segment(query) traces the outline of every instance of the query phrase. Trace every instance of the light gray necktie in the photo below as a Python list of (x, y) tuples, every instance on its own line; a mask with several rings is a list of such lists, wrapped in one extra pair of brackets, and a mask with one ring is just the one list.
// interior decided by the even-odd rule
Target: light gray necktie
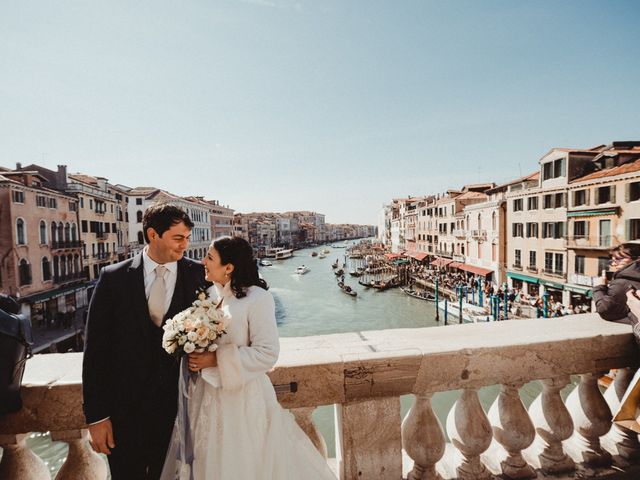
[(166, 293), (164, 276), (167, 269), (162, 265), (157, 265), (155, 269), (156, 277), (152, 284), (148, 301), (149, 312), (152, 320), (157, 326), (161, 327), (165, 311)]

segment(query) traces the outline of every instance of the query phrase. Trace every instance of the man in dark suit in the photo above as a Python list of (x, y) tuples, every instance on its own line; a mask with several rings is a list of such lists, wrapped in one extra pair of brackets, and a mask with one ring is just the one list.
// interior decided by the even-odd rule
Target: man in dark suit
[(98, 452), (107, 454), (113, 479), (159, 479), (170, 438), (177, 408), (179, 364), (162, 349), (162, 326), (166, 319), (189, 307), (196, 298), (196, 291), (205, 285), (203, 264), (184, 257), (189, 241), (193, 224), (187, 214), (178, 207), (162, 204), (147, 208), (143, 218), (143, 232), (147, 245), (142, 253), (132, 258), (103, 269), (93, 295), (88, 312), (83, 369), (84, 410), (93, 449)]

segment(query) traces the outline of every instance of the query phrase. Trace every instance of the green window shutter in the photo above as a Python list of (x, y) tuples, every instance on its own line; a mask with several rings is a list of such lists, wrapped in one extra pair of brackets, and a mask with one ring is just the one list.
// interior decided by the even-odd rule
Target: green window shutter
[(625, 237), (626, 241), (630, 241), (631, 239), (631, 220), (626, 220), (625, 223)]
[(624, 186), (625, 192), (625, 203), (628, 203), (630, 200), (630, 183), (626, 183)]
[(611, 203), (615, 203), (616, 195), (616, 185), (612, 185), (610, 188), (611, 194)]

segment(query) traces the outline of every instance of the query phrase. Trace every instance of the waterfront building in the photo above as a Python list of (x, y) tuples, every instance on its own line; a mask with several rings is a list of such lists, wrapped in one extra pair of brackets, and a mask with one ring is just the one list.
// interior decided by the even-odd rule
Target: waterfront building
[(233, 235), (238, 236), (248, 241), (249, 241), (248, 228), (248, 222), (247, 217), (241, 214), (237, 213), (233, 217)]
[(118, 261), (122, 261), (131, 256), (130, 252), (129, 229), (128, 200), (129, 202), (128, 192), (131, 188), (121, 185), (116, 185), (108, 184), (108, 187), (114, 192), (115, 198), (116, 234), (117, 238), (116, 245), (117, 257)]
[(222, 237), (234, 235), (234, 210), (227, 205), (221, 205), (218, 200), (209, 200), (211, 211), (210, 215), (211, 233), (212, 239), (215, 240)]
[(605, 149), (592, 160), (596, 171), (569, 182), (568, 188), (567, 239), (567, 256), (568, 274), (566, 287), (571, 293), (572, 299), (584, 304), (591, 295), (591, 288), (602, 271), (608, 269), (608, 254), (612, 247), (628, 241), (640, 241), (640, 146), (628, 145), (617, 142), (610, 148)]
[(80, 238), (82, 242), (83, 263), (86, 276), (89, 280), (97, 280), (101, 269), (106, 266), (118, 262), (117, 248), (116, 202), (115, 194), (108, 186), (106, 178), (80, 174), (67, 174), (67, 191), (75, 194), (78, 199), (78, 211), (80, 222)]
[(53, 319), (60, 313), (65, 313), (86, 305), (87, 299), (84, 283), (85, 275), (82, 265), (78, 212), (78, 201), (75, 196), (47, 187), (47, 178), (35, 169), (23, 169), (20, 164), (15, 171), (0, 167), (0, 258), (0, 290), (18, 299), (23, 313), (30, 317), (35, 326)]
[(552, 301), (570, 305), (570, 290), (564, 287), (567, 282), (567, 192), (569, 183), (595, 168), (592, 162), (604, 147), (597, 147), (589, 150), (578, 150), (559, 148), (554, 148), (540, 159), (539, 177), (537, 181), (526, 181), (519, 185), (511, 185), (507, 194), (507, 276), (509, 280), (509, 286), (522, 289), (525, 293), (535, 296), (548, 293)]

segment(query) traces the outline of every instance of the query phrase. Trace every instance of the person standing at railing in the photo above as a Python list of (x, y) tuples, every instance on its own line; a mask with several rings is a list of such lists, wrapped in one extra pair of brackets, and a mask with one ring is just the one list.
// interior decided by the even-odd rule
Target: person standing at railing
[(612, 249), (610, 253), (609, 272), (603, 271), (601, 276), (593, 290), (593, 295), (597, 313), (605, 320), (623, 323), (635, 323), (635, 318), (629, 319), (629, 308), (627, 304), (626, 292), (631, 285), (640, 289), (640, 264), (638, 260), (640, 256), (640, 244), (632, 243), (624, 243)]

